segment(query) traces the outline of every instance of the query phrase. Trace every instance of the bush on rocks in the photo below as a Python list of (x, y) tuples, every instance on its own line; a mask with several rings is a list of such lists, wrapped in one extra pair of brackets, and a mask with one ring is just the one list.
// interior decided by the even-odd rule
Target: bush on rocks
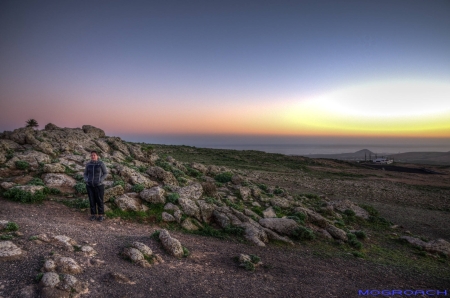
[(17, 188), (12, 188), (8, 190), (2, 195), (6, 198), (13, 201), (18, 201), (24, 203), (37, 203), (41, 202), (45, 199), (45, 195), (43, 190), (38, 190), (33, 193)]

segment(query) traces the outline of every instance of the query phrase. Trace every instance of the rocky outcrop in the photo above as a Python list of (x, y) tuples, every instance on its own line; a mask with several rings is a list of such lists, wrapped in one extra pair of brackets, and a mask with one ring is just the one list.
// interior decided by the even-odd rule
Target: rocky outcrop
[(277, 216), (273, 208), (271, 207), (268, 208), (261, 213), (263, 213), (263, 217), (266, 218), (276, 218)]
[(179, 195), (180, 199), (184, 199), (197, 200), (201, 197), (203, 193), (203, 189), (201, 184), (199, 183), (194, 183), (187, 186), (180, 188), (176, 191)]
[(206, 202), (207, 201), (202, 200), (198, 200), (197, 203), (200, 209), (201, 217), (202, 221), (206, 223), (210, 223), (211, 219), (212, 219), (214, 210), (215, 210), (215, 206)]
[(180, 258), (184, 256), (183, 248), (180, 242), (176, 239), (170, 236), (169, 232), (167, 230), (163, 229), (162, 229), (159, 234), (159, 238), (164, 248), (169, 254), (178, 258)]
[(93, 138), (103, 138), (105, 137), (105, 133), (103, 130), (90, 125), (83, 125), (82, 128), (83, 132), (89, 135)]
[(194, 162), (190, 164), (190, 167), (204, 174), (207, 173), (208, 170), (207, 167), (202, 164)]
[(0, 241), (0, 261), (3, 260), (12, 260), (21, 257), (23, 254), (22, 250), (18, 247), (12, 242), (10, 241)]
[(166, 185), (178, 185), (178, 182), (175, 177), (171, 172), (166, 171), (160, 167), (154, 166), (153, 167), (149, 167), (146, 172), (149, 176), (154, 178), (162, 182)]
[(331, 203), (331, 206), (335, 209), (341, 212), (343, 212), (346, 210), (351, 210), (355, 212), (355, 216), (360, 217), (364, 219), (368, 219), (369, 217), (369, 213), (364, 209), (358, 206), (349, 200), (343, 200), (341, 201), (335, 201)]
[(259, 224), (264, 227), (285, 235), (291, 235), (294, 230), (298, 227), (298, 225), (295, 220), (290, 219), (286, 218), (266, 218), (259, 220)]
[(141, 193), (140, 191), (140, 196), (143, 200), (148, 202), (151, 203), (160, 203), (164, 204), (166, 200), (165, 195), (164, 197), (165, 191), (162, 187), (157, 186), (149, 189), (144, 189)]
[(117, 185), (113, 187), (105, 190), (104, 195), (104, 202), (108, 202), (109, 201), (113, 198), (115, 198), (119, 197), (124, 194), (124, 190), (122, 186), (121, 185)]
[(126, 181), (134, 185), (138, 184), (142, 185), (146, 188), (150, 188), (154, 186), (157, 186), (159, 184), (156, 182), (151, 180), (135, 170), (125, 166), (121, 165), (116, 168), (124, 179)]
[(123, 211), (142, 211), (143, 209), (142, 202), (140, 199), (131, 197), (126, 194), (124, 194), (115, 200), (114, 202), (118, 208), (119, 208)]
[(42, 179), (47, 187), (58, 188), (60, 189), (63, 188), (68, 192), (73, 192), (74, 190), (73, 188), (76, 184), (77, 183), (75, 179), (65, 174), (49, 173), (47, 173), (42, 176)]
[(43, 172), (48, 173), (64, 173), (66, 169), (63, 164), (57, 163), (55, 164), (45, 164), (43, 168)]
[(198, 206), (196, 205), (194, 201), (186, 198), (179, 198), (178, 201), (179, 205), (180, 203), (181, 208), (186, 215), (195, 217), (196, 218), (199, 220), (201, 220), (200, 214), (200, 210)]

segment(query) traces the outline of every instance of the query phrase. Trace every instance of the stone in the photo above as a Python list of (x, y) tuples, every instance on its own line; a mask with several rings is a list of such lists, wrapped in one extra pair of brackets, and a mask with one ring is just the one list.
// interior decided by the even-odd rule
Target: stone
[(202, 200), (198, 200), (197, 203), (200, 209), (201, 215), (201, 219), (206, 223), (210, 223), (213, 216), (213, 213), (215, 209), (215, 206), (206, 202), (207, 201)]
[(276, 218), (277, 216), (275, 212), (272, 207), (270, 207), (268, 208), (261, 213), (263, 213), (263, 217), (266, 218)]
[(240, 254), (238, 258), (239, 262), (240, 263), (251, 262), (251, 257), (248, 255), (244, 254)]
[(116, 198), (124, 194), (125, 191), (121, 185), (116, 185), (116, 186), (106, 189), (104, 193), (104, 202), (108, 202), (109, 201), (113, 198), (115, 197)]
[(40, 285), (43, 287), (55, 287), (60, 281), (59, 275), (57, 273), (53, 272), (45, 272), (40, 281)]
[(96, 255), (97, 253), (94, 249), (93, 247), (86, 245), (82, 245), (84, 246), (81, 246), (80, 250), (85, 256), (89, 256), (90, 257)]
[(178, 200), (179, 205), (180, 203), (181, 208), (186, 215), (195, 217), (196, 218), (199, 220), (201, 220), (200, 214), (200, 210), (198, 206), (196, 205), (194, 201), (187, 198), (181, 198), (181, 196)]
[(328, 233), (334, 238), (338, 240), (347, 241), (348, 239), (346, 232), (341, 229), (338, 228), (331, 224), (328, 224), (326, 228), (325, 228)]
[(286, 218), (264, 218), (260, 220), (259, 219), (259, 224), (264, 227), (272, 230), (278, 233), (288, 235), (292, 234), (292, 233), (298, 226), (297, 222), (295, 220)]
[(67, 274), (63, 274), (60, 278), (61, 282), (56, 287), (67, 292), (72, 293), (84, 294), (88, 292), (88, 290), (87, 285), (81, 282), (75, 277), (73, 275)]
[(172, 222), (176, 221), (175, 217), (170, 214), (166, 212), (162, 212), (161, 217), (162, 215), (162, 220), (165, 222)]
[(131, 245), (132, 247), (137, 249), (145, 256), (150, 256), (154, 253), (153, 252), (148, 246), (143, 243), (139, 242), (133, 242)]
[(318, 229), (317, 232), (317, 234), (321, 237), (325, 239), (331, 239), (329, 240), (333, 239), (333, 238), (329, 232), (327, 230), (323, 229)]
[(30, 193), (33, 194), (37, 191), (42, 191), (44, 188), (44, 186), (34, 185), (23, 185), (19, 186), (15, 186), (14, 188), (20, 189), (22, 190)]
[(187, 186), (178, 189), (177, 192), (179, 195), (181, 200), (183, 198), (193, 200), (197, 200), (202, 196), (203, 192), (203, 188), (201, 184), (199, 183), (194, 183)]
[(140, 192), (140, 197), (145, 201), (152, 203), (160, 203), (164, 204), (166, 201), (165, 194), (165, 190), (162, 188), (158, 186), (148, 189), (144, 189), (144, 190)]
[(108, 137), (107, 139), (106, 137), (106, 141), (114, 150), (118, 150), (119, 151), (126, 156), (130, 156), (131, 155), (126, 144), (125, 145), (119, 137)]
[(145, 260), (144, 256), (141, 251), (133, 247), (125, 247), (123, 251), (123, 255), (128, 258), (133, 262), (136, 263), (140, 261)]
[(45, 164), (50, 163), (51, 159), (50, 159), (49, 155), (46, 154), (38, 151), (28, 151), (23, 153), (19, 153), (15, 155), (19, 160), (28, 162), (30, 165), (31, 169), (36, 170), (39, 168), (39, 164)]
[(149, 176), (161, 181), (166, 185), (178, 185), (178, 182), (175, 177), (171, 172), (166, 171), (160, 167), (154, 166), (153, 167), (149, 167), (146, 172)]
[(247, 187), (239, 187), (239, 193), (241, 198), (245, 201), (251, 198), (251, 189)]
[(169, 254), (178, 258), (184, 257), (183, 256), (183, 249), (181, 243), (176, 239), (170, 236), (169, 232), (167, 230), (163, 229), (162, 229), (159, 234), (159, 238), (164, 248)]
[(22, 250), (13, 243), (14, 242), (8, 241), (0, 241), (0, 260), (12, 260), (21, 257), (23, 254)]
[(77, 183), (75, 179), (65, 174), (51, 173), (47, 173), (42, 176), (42, 179), (47, 187), (58, 188), (66, 188), (70, 189), (74, 187)]
[(314, 211), (310, 209), (303, 207), (297, 207), (293, 210), (296, 212), (306, 215), (308, 221), (317, 226), (322, 228), (326, 228), (329, 223), (328, 220), (321, 215)]
[(207, 170), (207, 174), (211, 176), (215, 176), (219, 174), (220, 173), (220, 169), (219, 167), (214, 165), (210, 165)]
[(64, 273), (74, 274), (78, 274), (82, 272), (82, 269), (74, 259), (67, 257), (59, 257), (55, 260), (57, 268), (55, 269), (59, 272)]
[(141, 211), (142, 209), (142, 204), (141, 200), (136, 198), (131, 198), (125, 194), (117, 198), (114, 202), (118, 208), (119, 207), (122, 211)]
[(8, 225), (9, 221), (5, 220), (0, 220), (0, 231), (1, 231), (5, 229), (6, 229), (7, 225)]
[(271, 199), (270, 200), (270, 204), (275, 207), (286, 208), (292, 207), (291, 206), (291, 202), (284, 198), (276, 197)]
[(128, 144), (128, 148), (131, 154), (134, 158), (136, 160), (143, 162), (148, 162), (149, 160), (149, 158), (143, 153), (140, 145), (136, 145)]
[(269, 242), (267, 235), (263, 229), (259, 227), (259, 228), (255, 226), (249, 222), (245, 222), (247, 223), (242, 223), (237, 226), (244, 228), (244, 238), (256, 245), (261, 247), (265, 247), (265, 243)]
[(186, 218), (181, 224), (181, 227), (185, 229), (186, 230), (191, 231), (200, 229), (199, 228), (199, 227), (193, 223), (193, 222), (190, 218)]
[(176, 210), (173, 215), (176, 221), (179, 223), (181, 222), (182, 214), (183, 213), (179, 210)]
[(58, 235), (54, 237), (53, 238), (53, 243), (57, 245), (64, 248), (68, 251), (74, 251), (74, 246), (77, 246), (77, 242), (71, 238), (65, 235)]
[(194, 162), (190, 164), (190, 167), (204, 174), (207, 173), (208, 170), (207, 167), (202, 164)]
[(256, 187), (252, 187), (251, 190), (251, 196), (252, 194), (253, 198), (258, 199), (261, 197), (261, 191), (260, 189)]
[(260, 216), (251, 210), (246, 208), (244, 210), (244, 214), (254, 219), (254, 220), (258, 220), (258, 222), (261, 218)]
[(164, 206), (164, 210), (169, 211), (175, 211), (179, 210), (179, 207), (169, 202), (170, 203), (168, 203)]
[(263, 228), (263, 229), (267, 235), (267, 237), (268, 239), (282, 242), (292, 245), (294, 245), (293, 241), (288, 238), (289, 237), (282, 236), (271, 230), (266, 228)]
[(399, 238), (405, 240), (409, 243), (414, 246), (422, 248), (426, 251), (433, 253), (441, 253), (446, 255), (450, 255), (450, 243), (442, 239), (439, 239), (428, 242), (426, 242), (420, 239), (414, 237), (408, 236), (403, 236)]
[(126, 166), (120, 166), (116, 167), (122, 177), (124, 178), (124, 180), (134, 185), (138, 184), (142, 185), (146, 188), (150, 188), (158, 185), (158, 183), (149, 179), (142, 174)]
[(103, 138), (105, 137), (105, 133), (103, 130), (90, 125), (84, 125), (83, 124), (82, 129), (84, 132), (84, 133), (89, 134), (91, 137), (96, 138)]
[(43, 266), (43, 271), (47, 272), (51, 272), (55, 271), (56, 267), (56, 264), (54, 260), (48, 259), (50, 260), (46, 260)]
[(48, 173), (64, 173), (66, 168), (65, 167), (65, 166), (59, 163), (55, 163), (57, 164), (45, 164), (43, 168), (43, 172)]
[(231, 182), (236, 185), (240, 185), (244, 180), (243, 179), (240, 175), (236, 174), (231, 177)]
[(122, 284), (128, 284), (132, 285), (137, 283), (132, 281), (129, 278), (124, 275), (120, 273), (115, 272), (111, 272), (110, 271), (109, 276), (110, 279)]
[(105, 153), (109, 153), (111, 150), (110, 146), (103, 140), (101, 139), (95, 139), (94, 142), (101, 150), (101, 151)]
[(341, 212), (343, 212), (348, 209), (354, 211), (356, 216), (364, 219), (368, 219), (369, 217), (369, 213), (364, 209), (356, 205), (351, 201), (346, 199), (346, 200), (337, 201), (331, 202), (331, 206), (335, 209)]

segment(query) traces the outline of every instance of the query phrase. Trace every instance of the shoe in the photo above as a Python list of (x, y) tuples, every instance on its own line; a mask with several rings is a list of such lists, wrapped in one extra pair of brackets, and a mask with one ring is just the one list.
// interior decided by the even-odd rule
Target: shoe
[(91, 222), (92, 221), (96, 220), (96, 216), (94, 215), (93, 214), (90, 218)]
[(97, 220), (100, 222), (104, 221), (104, 216), (99, 216)]

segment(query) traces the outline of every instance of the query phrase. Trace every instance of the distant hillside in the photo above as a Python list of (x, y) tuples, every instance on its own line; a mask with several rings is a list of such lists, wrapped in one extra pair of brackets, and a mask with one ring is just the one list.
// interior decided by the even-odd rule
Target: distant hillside
[[(388, 157), (394, 159), (395, 162), (412, 163), (420, 164), (441, 165), (450, 165), (450, 151), (448, 152), (411, 152), (395, 154), (388, 155)], [(323, 158), (343, 160), (364, 160), (365, 158), (370, 159), (374, 159), (376, 155), (380, 158), (381, 154), (377, 154), (367, 149), (363, 149), (353, 153), (331, 154), (324, 154), (308, 155), (308, 157), (313, 158)]]

